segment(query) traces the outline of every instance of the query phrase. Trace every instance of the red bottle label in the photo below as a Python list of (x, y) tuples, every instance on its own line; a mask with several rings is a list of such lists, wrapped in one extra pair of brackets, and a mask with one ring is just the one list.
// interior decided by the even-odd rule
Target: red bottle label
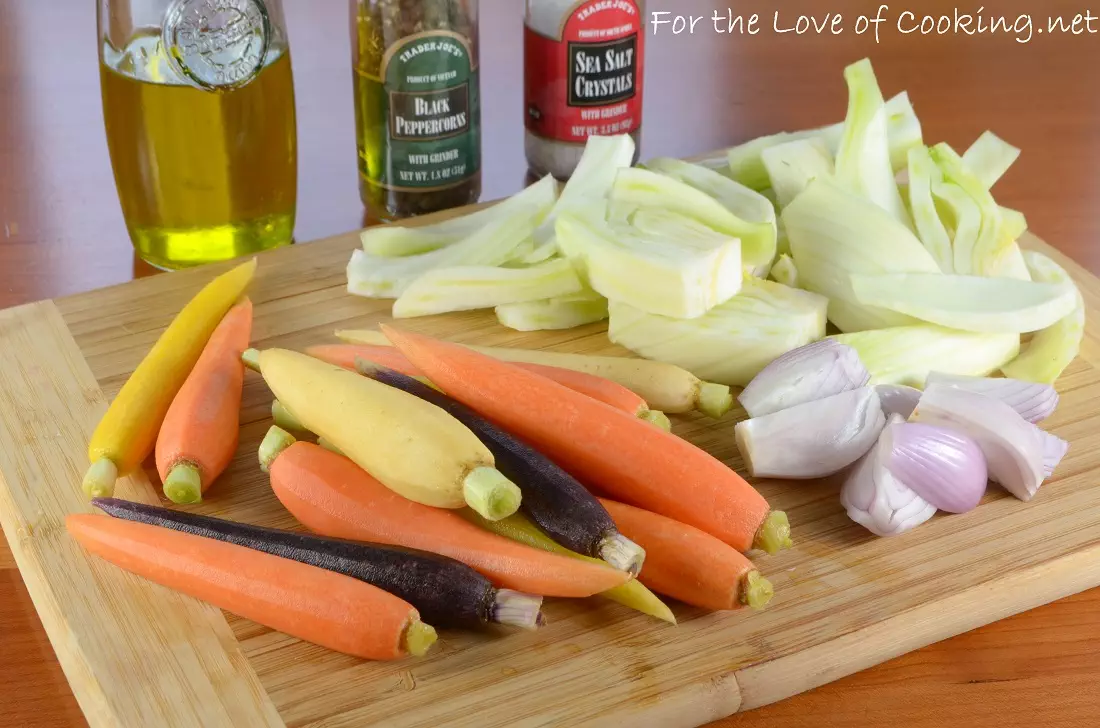
[(531, 133), (543, 138), (572, 143), (583, 143), (592, 135), (603, 136), (636, 132), (641, 126), (644, 34), (641, 15), (635, 0), (581, 0), (567, 16), (555, 37), (547, 37), (528, 26), (525, 31), (525, 81), (526, 127)]

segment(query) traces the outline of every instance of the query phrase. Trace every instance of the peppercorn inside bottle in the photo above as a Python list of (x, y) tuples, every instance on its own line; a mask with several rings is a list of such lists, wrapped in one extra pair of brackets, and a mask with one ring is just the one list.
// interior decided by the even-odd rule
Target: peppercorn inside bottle
[(477, 17), (477, 0), (352, 0), (354, 87), (360, 194), (370, 217), (385, 221), (415, 216), (476, 203), (481, 195), (481, 149)]

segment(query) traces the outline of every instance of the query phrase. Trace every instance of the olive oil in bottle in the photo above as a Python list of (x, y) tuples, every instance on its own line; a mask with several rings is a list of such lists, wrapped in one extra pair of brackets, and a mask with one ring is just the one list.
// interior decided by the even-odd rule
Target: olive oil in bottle
[(229, 259), (291, 243), (295, 217), (297, 174), (294, 98), (290, 56), (286, 46), (271, 45), (262, 60), (262, 69), (244, 85), (212, 89), (198, 88), (180, 76), (165, 51), (160, 32), (139, 33), (121, 51), (105, 44), (101, 66), (101, 85), (107, 137), (117, 188), (129, 232), (138, 255), (157, 267), (176, 268)]
[(361, 196), (370, 216), (383, 220), (409, 217), (477, 202), (481, 189), (480, 107), (477, 38), (477, 0), (352, 0), (354, 87)]

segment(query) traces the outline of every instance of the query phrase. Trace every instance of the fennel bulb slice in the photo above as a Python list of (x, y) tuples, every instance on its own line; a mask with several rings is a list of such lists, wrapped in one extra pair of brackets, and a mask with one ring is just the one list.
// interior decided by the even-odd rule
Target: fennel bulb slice
[(609, 337), (612, 342), (621, 345), (645, 358), (677, 365), (706, 380), (734, 386), (745, 386), (770, 363), (783, 354), (823, 338), (825, 334), (827, 301), (823, 297), (766, 280), (746, 277), (743, 288), (738, 295), (699, 318), (686, 320), (650, 314), (623, 302), (612, 300), (609, 305)]
[(579, 205), (583, 206), (607, 198), (619, 170), (631, 167), (637, 147), (629, 133), (615, 136), (591, 136), (587, 139), (584, 151), (572, 175), (562, 190), (557, 202), (544, 222), (536, 232), (535, 239), (539, 246), (553, 239), (557, 215)]
[(792, 288), (799, 288), (799, 280), (797, 268), (790, 256), (782, 253), (772, 269), (770, 277), (777, 282)]
[(776, 215), (774, 205), (764, 195), (714, 171), (699, 165), (672, 158), (657, 158), (646, 163), (645, 168), (684, 183), (714, 198), (741, 219), (749, 223), (776, 224)]
[(1001, 368), (1006, 377), (1037, 383), (1053, 384), (1078, 355), (1083, 340), (1086, 316), (1083, 298), (1070, 276), (1063, 268), (1048, 257), (1038, 252), (1028, 251), (1022, 254), (1033, 280), (1062, 285), (1072, 285), (1076, 293), (1074, 309), (1071, 313), (1051, 326), (1035, 334), (1021, 355)]
[[(743, 266), (753, 275), (766, 275), (775, 257), (777, 232), (773, 208), (768, 219), (746, 220), (721, 201), (706, 192), (680, 180), (644, 169), (630, 168), (619, 171), (612, 187), (611, 200), (613, 207), (629, 210), (652, 208), (667, 210), (697, 221), (724, 235), (739, 239)], [(763, 216), (763, 205), (771, 207), (767, 200), (758, 196), (759, 200), (750, 210), (751, 214)], [(727, 189), (725, 195), (728, 200), (734, 194)]]
[(849, 273), (939, 273), (938, 264), (913, 233), (877, 205), (842, 188), (831, 180), (817, 179), (783, 211), (781, 219), (788, 236), (801, 287), (829, 298), (829, 319), (844, 332), (917, 324), (914, 318), (884, 309), (860, 304), (851, 289)]
[(529, 253), (533, 246), (533, 234), (554, 205), (554, 178), (547, 177), (542, 181), (482, 212), (494, 212), (488, 223), (459, 240), (429, 252), (401, 257), (383, 257), (360, 250), (355, 250), (347, 266), (348, 292), (354, 295), (376, 298), (395, 298), (400, 296), (414, 280), (434, 269), (461, 266), (500, 266), (513, 259), (516, 255)]
[(780, 208), (784, 208), (807, 187), (810, 182), (819, 177), (831, 177), (835, 172), (833, 155), (824, 141), (818, 137), (788, 142), (765, 149), (762, 153), (762, 159)]
[(996, 184), (1018, 159), (1021, 153), (1020, 149), (1006, 142), (991, 131), (986, 131), (978, 138), (964, 154), (962, 158), (964, 164), (987, 189), (991, 189)]
[(608, 316), (608, 301), (597, 293), (590, 291), (585, 291), (580, 293), (548, 299), (499, 305), (495, 311), (498, 321), (505, 327), (524, 332), (544, 330), (558, 330), (569, 329), (605, 320)]
[(459, 311), (492, 308), (500, 305), (565, 296), (584, 290), (569, 260), (559, 259), (527, 268), (517, 269), (477, 266), (443, 268), (431, 271), (416, 279), (394, 303), (393, 318), (407, 318)]
[(563, 213), (557, 220), (556, 235), (561, 251), (572, 260), (593, 289), (607, 298), (627, 303), (649, 313), (687, 319), (696, 318), (731, 298), (742, 288), (741, 242), (736, 238), (726, 236), (692, 219), (664, 210), (642, 209), (631, 216), (632, 224), (605, 220), (605, 205), (596, 205)]
[(851, 275), (852, 288), (858, 302), (906, 314), (927, 322), (963, 331), (983, 333), (1029, 333), (1049, 327), (1072, 312), (1077, 304), (1077, 289), (1071, 285), (970, 276), (917, 274)]
[(460, 241), (481, 231), (491, 224), (512, 214), (515, 208), (530, 204), (541, 209), (549, 209), (558, 199), (558, 184), (552, 176), (548, 175), (508, 199), (468, 214), (427, 225), (418, 225), (414, 222), (400, 225), (394, 224), (379, 225), (365, 229), (360, 235), (363, 250), (370, 255), (381, 257), (398, 257), (413, 256), (434, 251)]
[(1001, 238), (1001, 209), (982, 182), (968, 169), (959, 155), (946, 144), (938, 144), (929, 151), (947, 181), (954, 183), (976, 204), (980, 214), (980, 226), (972, 245), (961, 244), (958, 235), (954, 243), (954, 269), (957, 274), (986, 276), (995, 274), (1001, 255), (1011, 242)]
[(835, 160), (837, 180), (846, 188), (871, 200), (908, 228), (912, 228), (912, 223), (899, 190), (891, 162), (887, 129), (887, 109), (870, 61), (865, 59), (847, 67), (844, 73), (849, 92), (849, 103), (844, 133)]
[(922, 390), (931, 372), (985, 377), (995, 372), (1018, 355), (1020, 348), (1020, 336), (1015, 334), (981, 334), (958, 331), (932, 325), (921, 325), (887, 329), (872, 330), (829, 337), (855, 349), (871, 375), (871, 384), (902, 385)]
[[(834, 125), (795, 132), (784, 132), (754, 139), (729, 149), (727, 153), (725, 174), (744, 185), (760, 192), (770, 185), (770, 179), (762, 155), (765, 150), (778, 145), (805, 139), (819, 138), (826, 143), (831, 155), (835, 155), (840, 146), (845, 130), (844, 121)], [(923, 143), (922, 128), (907, 93), (903, 92), (886, 102), (887, 131), (891, 163), (895, 172), (905, 169), (909, 148)]]
[(942, 182), (942, 175), (932, 158), (927, 148), (922, 145), (912, 148), (909, 153), (908, 180), (908, 198), (917, 233), (921, 241), (936, 261), (943, 273), (954, 273), (952, 242), (942, 219), (933, 199), (932, 184)]

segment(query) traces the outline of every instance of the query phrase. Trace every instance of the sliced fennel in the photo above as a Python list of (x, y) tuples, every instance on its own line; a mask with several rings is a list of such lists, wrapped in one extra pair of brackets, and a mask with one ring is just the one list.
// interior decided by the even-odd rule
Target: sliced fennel
[(649, 314), (635, 307), (613, 300), (609, 306), (610, 315), (608, 336), (612, 341), (646, 358), (677, 365), (706, 380), (734, 386), (745, 386), (772, 361), (787, 352), (823, 338), (825, 334), (827, 301), (823, 297), (766, 280), (746, 277), (742, 292), (697, 320), (684, 320)]
[(851, 290), (849, 273), (872, 274), (910, 272), (938, 273), (938, 265), (914, 234), (881, 208), (827, 180), (817, 179), (782, 212), (782, 223), (787, 232), (801, 287), (828, 297), (830, 320), (844, 332), (901, 326), (916, 323), (915, 319), (888, 310), (860, 304)]
[(742, 266), (739, 239), (724, 235), (694, 220), (666, 210), (642, 208), (632, 215), (632, 224), (605, 220), (605, 205), (593, 204), (563, 213), (557, 220), (556, 235), (561, 250), (582, 271), (590, 287), (607, 298), (624, 302), (647, 312), (679, 318), (696, 318), (735, 295), (742, 286)]
[(589, 136), (580, 160), (552, 210), (535, 234), (536, 245), (542, 246), (552, 240), (555, 232), (556, 219), (559, 214), (579, 205), (585, 205), (606, 199), (619, 171), (632, 166), (636, 148), (635, 143), (629, 134), (612, 136)]
[(1021, 212), (1008, 208), (1001, 207), (1001, 228), (1000, 233), (1003, 249), (990, 274), (994, 277), (1004, 277), (1027, 281), (1032, 279), (1020, 247), (1017, 241), (1027, 231), (1028, 226), (1025, 216)]
[(942, 220), (933, 198), (932, 185), (942, 181), (942, 175), (925, 146), (921, 145), (912, 148), (909, 152), (908, 181), (908, 196), (910, 209), (918, 236), (936, 261), (941, 271), (948, 273), (954, 273), (952, 244), (947, 229)]
[(980, 223), (977, 235), (972, 244), (956, 235), (954, 243), (954, 270), (958, 274), (985, 276), (995, 274), (1001, 255), (1011, 242), (1001, 239), (1001, 210), (986, 187), (966, 166), (962, 159), (947, 144), (939, 144), (931, 149), (931, 154), (947, 181), (954, 183), (976, 204), (980, 215)]
[[(722, 201), (688, 183), (645, 169), (632, 168), (619, 171), (611, 191), (612, 206), (627, 211), (649, 208), (664, 209), (695, 220), (724, 235), (740, 239), (742, 263), (753, 275), (766, 275), (775, 257), (777, 233), (773, 210), (770, 219), (745, 220)], [(760, 214), (760, 210), (753, 209), (752, 214)], [(760, 197), (760, 203), (767, 204), (766, 200)]]
[(1083, 298), (1067, 272), (1050, 258), (1037, 252), (1029, 251), (1022, 253), (1033, 280), (1062, 285), (1073, 285), (1076, 293), (1076, 303), (1073, 311), (1055, 324), (1035, 334), (1021, 355), (1002, 368), (1002, 372), (1010, 378), (1039, 383), (1053, 384), (1078, 355), (1083, 340), (1086, 315)]
[(964, 164), (987, 189), (991, 189), (1020, 157), (1021, 150), (1006, 142), (991, 131), (985, 131), (965, 153), (962, 158)]
[(771, 274), (772, 279), (781, 284), (793, 288), (799, 288), (799, 281), (798, 272), (793, 260), (787, 254), (781, 254), (772, 269)]
[(559, 259), (524, 269), (512, 269), (480, 266), (443, 268), (426, 273), (411, 284), (393, 306), (393, 318), (406, 318), (431, 315), (449, 312), (490, 308), (506, 304), (544, 299), (573, 294), (584, 290), (569, 260)]
[(1020, 348), (1020, 336), (1015, 334), (979, 334), (958, 331), (931, 325), (921, 325), (844, 334), (830, 337), (855, 349), (871, 375), (871, 384), (901, 385), (923, 389), (929, 374), (934, 372), (985, 377), (996, 371), (1018, 355)]
[(887, 110), (870, 61), (865, 59), (847, 67), (844, 73), (849, 92), (849, 102), (844, 134), (836, 155), (836, 178), (845, 188), (874, 202), (905, 226), (911, 228), (912, 223), (899, 190), (891, 162), (887, 129)]
[(836, 172), (832, 153), (824, 141), (818, 137), (788, 142), (765, 149), (762, 153), (762, 159), (780, 208), (786, 207), (799, 194), (803, 191), (810, 182), (819, 177), (830, 177)]
[(1028, 229), (1028, 224), (1025, 215), (1021, 212), (1010, 208), (1000, 207), (1001, 225), (1001, 234), (1002, 238), (1013, 241), (1017, 241)]
[(656, 158), (646, 163), (645, 168), (684, 183), (714, 198), (741, 219), (749, 223), (770, 224), (774, 225), (776, 221), (775, 207), (767, 197), (716, 172), (699, 165), (672, 158)]
[[(746, 186), (761, 191), (770, 186), (770, 180), (762, 155), (765, 150), (778, 145), (805, 139), (818, 138), (824, 141), (833, 156), (839, 149), (846, 125), (842, 122), (829, 126), (795, 132), (785, 132), (758, 138), (729, 149), (727, 153), (727, 168), (723, 173)], [(922, 144), (922, 129), (907, 93), (903, 92), (886, 102), (887, 128), (891, 162), (895, 172), (906, 168), (908, 151), (913, 146)]]
[(521, 251), (525, 254), (531, 250), (533, 234), (554, 203), (546, 197), (539, 199), (529, 189), (491, 209), (501, 211), (486, 226), (462, 239), (430, 252), (403, 257), (390, 258), (371, 255), (362, 250), (355, 250), (347, 266), (348, 292), (356, 295), (378, 298), (396, 298), (403, 294), (411, 283), (429, 271), (458, 266), (499, 266), (511, 260)]
[(506, 327), (519, 331), (560, 330), (569, 329), (608, 319), (608, 300), (594, 292), (586, 291), (580, 293), (549, 299), (500, 305), (496, 307), (496, 315), (499, 322)]
[(543, 179), (504, 201), (469, 214), (432, 224), (411, 226), (391, 224), (367, 228), (360, 234), (363, 250), (369, 255), (381, 257), (398, 257), (413, 256), (434, 251), (460, 241), (483, 230), (494, 223), (513, 214), (517, 207), (532, 205), (542, 209), (549, 209), (558, 199), (558, 185), (552, 176), (548, 175)]
[(858, 302), (887, 309), (931, 323), (963, 331), (986, 333), (1029, 333), (1049, 327), (1072, 312), (1077, 302), (1077, 289), (1072, 285), (1023, 281), (1006, 278), (905, 273), (899, 274), (865, 275), (855, 274), (851, 276), (853, 291)]

